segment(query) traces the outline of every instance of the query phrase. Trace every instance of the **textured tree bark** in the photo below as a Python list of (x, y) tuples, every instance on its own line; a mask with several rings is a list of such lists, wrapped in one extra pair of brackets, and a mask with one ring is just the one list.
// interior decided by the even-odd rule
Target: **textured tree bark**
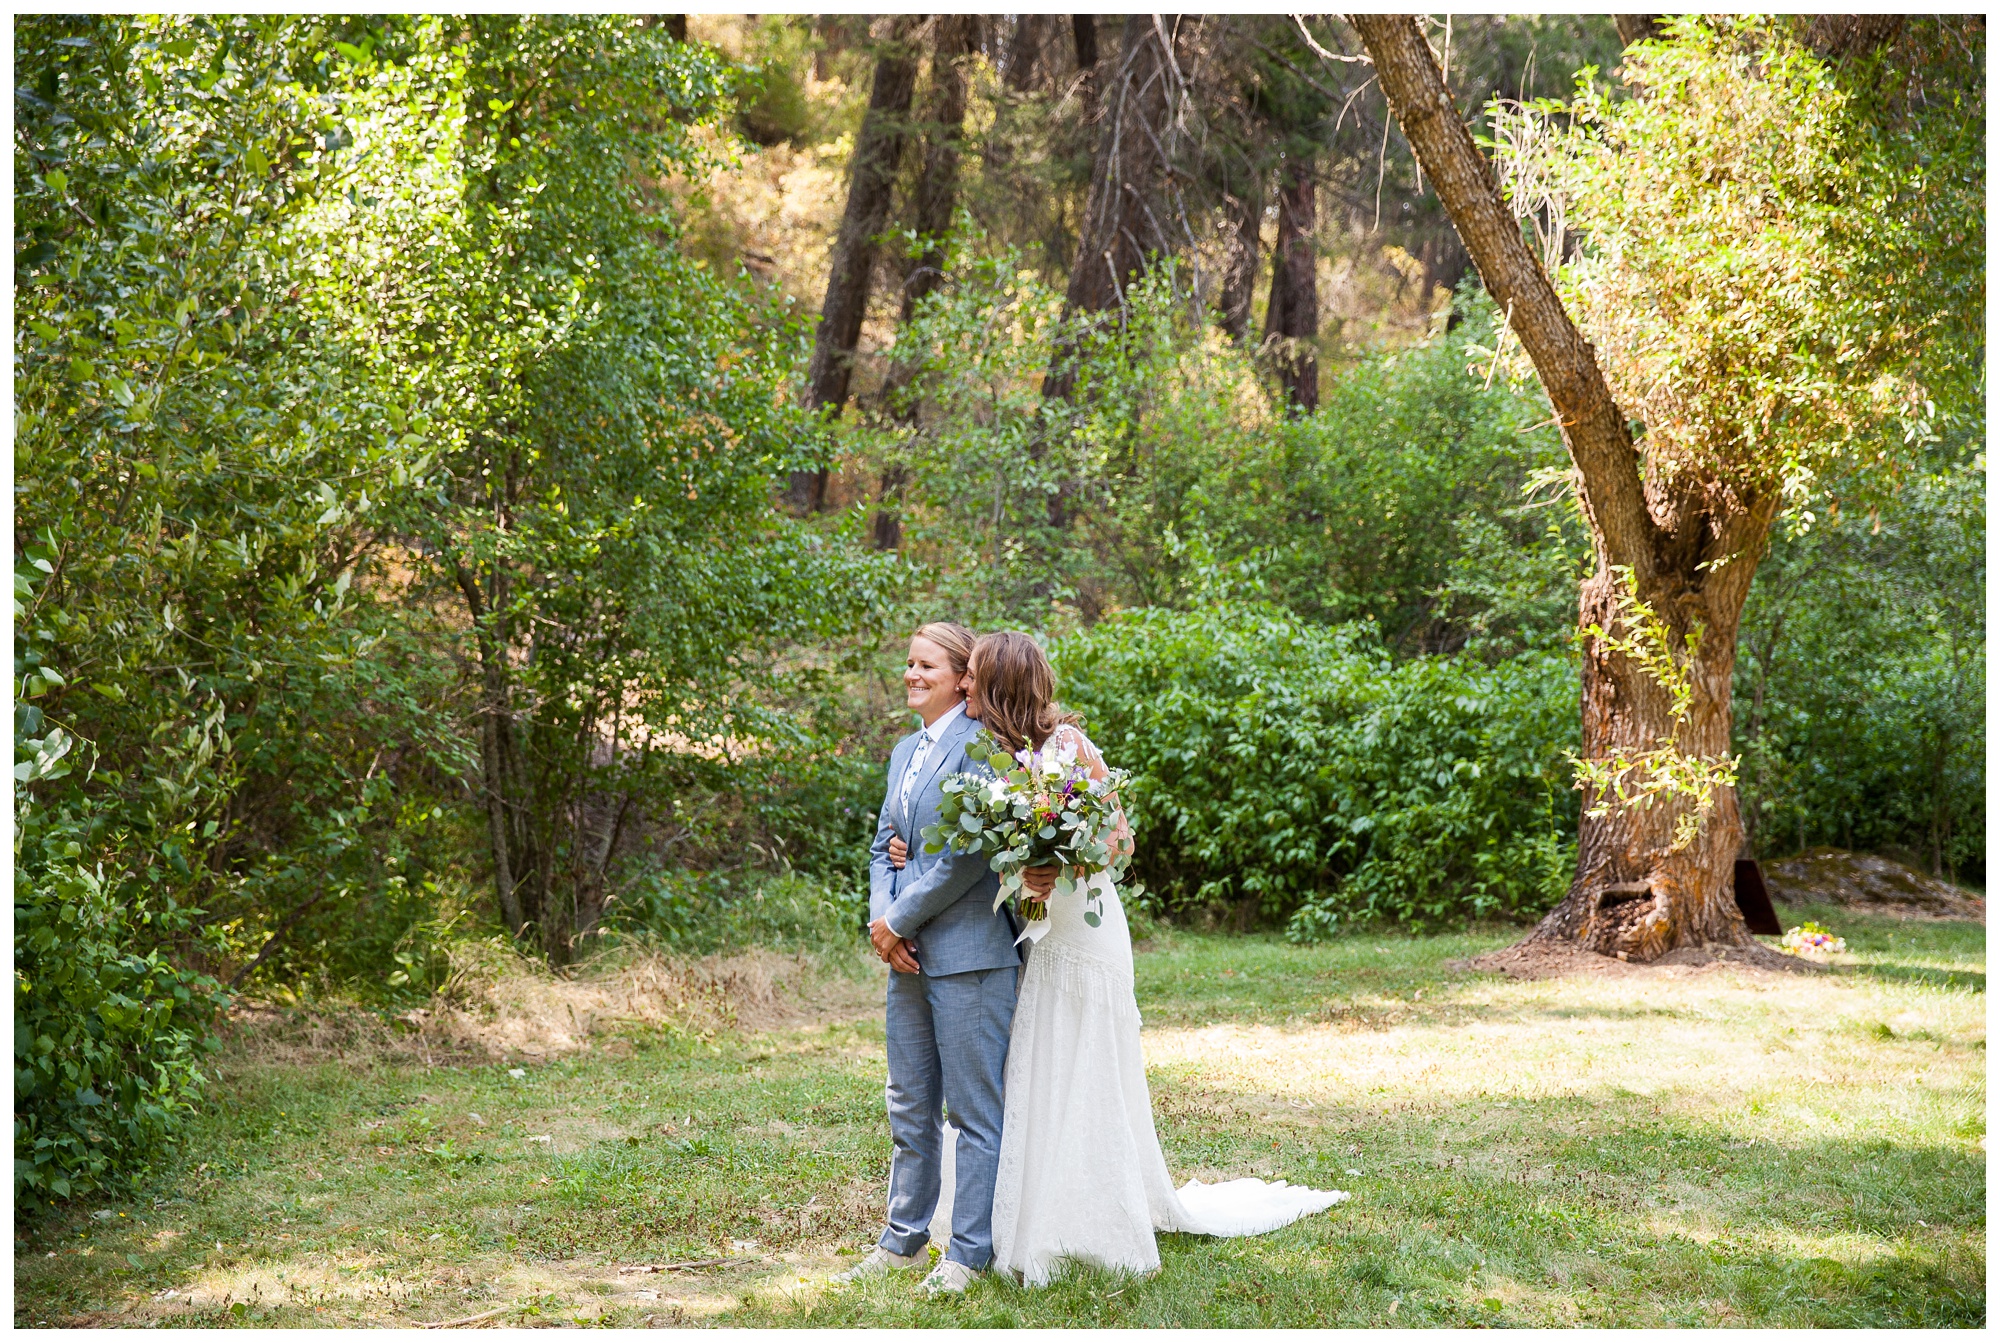
[(1094, 123), (1098, 113), (1099, 64), (1100, 58), (1098, 32), (1095, 15), (1072, 15), (1072, 47), (1078, 73), (1081, 77), (1078, 87), (1080, 118), (1086, 124)]
[(1038, 14), (1017, 15), (1008, 49), (1003, 78), (1006, 87), (1017, 93), (1024, 93), (1032, 87), (1037, 66), (1054, 21), (1051, 16)]
[(1800, 40), (1824, 59), (1837, 62), (1850, 56), (1888, 45), (1899, 35), (1905, 15), (1890, 13), (1800, 16), (1794, 20), (1801, 27)]
[(871, 520), (871, 544), (880, 552), (900, 549), (903, 537), (900, 509), (902, 489), (909, 481), (909, 472), (902, 464), (892, 463), (882, 468), (878, 493), (877, 508)]
[[(1097, 63), (1095, 24), (1089, 16), (1076, 16), (1074, 24), (1079, 66), (1090, 72), (1084, 87), (1086, 105), (1100, 118), (1099, 140), (1094, 154), (1092, 180), (1065, 298), (1062, 324), (1041, 389), (1044, 401), (1072, 399), (1078, 376), (1079, 319), (1095, 326), (1124, 308), (1124, 287), (1144, 270), (1149, 253), (1170, 250), (1153, 201), (1168, 167), (1165, 150), (1168, 135), (1170, 54), (1162, 44), (1167, 20), (1137, 13), (1126, 20), (1117, 65), (1109, 71), (1094, 68)], [(1074, 484), (1065, 479), (1048, 499), (1049, 526), (1067, 527)], [(1039, 439), (1030, 453), (1041, 456)]]
[(489, 625), (488, 608), (475, 578), (462, 565), (454, 564), (454, 574), (477, 636), (483, 695), (480, 715), (481, 769), (495, 874), (496, 898), (510, 934), (519, 938), (525, 927), (512, 860), (507, 813), (507, 781), (501, 753), (501, 734), (506, 728), (506, 690), (504, 664), (498, 633)]
[(1072, 31), (1075, 55), (1078, 68), (1086, 71), (1094, 68), (1099, 60), (1095, 19), (1092, 15), (1072, 15)]
[[(1637, 596), (1668, 626), (1674, 644), (1698, 629), (1699, 643), (1686, 668), (1692, 698), (1676, 735), (1668, 690), (1603, 639), (1586, 638), (1582, 670), (1582, 755), (1596, 761), (1638, 758), (1670, 737), (1685, 755), (1720, 759), (1730, 748), (1731, 681), (1740, 613), (1778, 501), (1648, 482), (1629, 429), (1590, 347), (1572, 323), (1453, 105), (1423, 34), (1409, 16), (1353, 15), (1387, 99), (1487, 286), (1532, 359), (1562, 428), (1597, 557), (1596, 573), (1581, 588), (1580, 624), (1622, 633), (1620, 568), (1629, 570)], [(1676, 823), (1691, 804), (1680, 798), (1637, 811), (1602, 798), (1586, 794), (1577, 868), (1569, 893), (1527, 940), (1568, 941), (1629, 959), (1650, 960), (1682, 946), (1749, 944), (1750, 937), (1733, 899), (1733, 864), (1743, 840), (1735, 791), (1719, 787), (1713, 810), (1690, 844), (1675, 846)]]
[[(945, 279), (943, 239), (950, 229), (956, 204), (968, 91), (965, 64), (979, 50), (980, 18), (972, 15), (939, 15), (934, 22), (930, 85), (921, 118), (925, 139), (923, 163), (909, 213), (910, 228), (928, 244), (905, 268), (899, 322), (907, 328), (920, 301), (940, 287)], [(909, 475), (901, 465), (891, 464), (882, 470), (871, 531), (873, 544), (879, 550), (899, 549), (902, 536), (898, 496)], [(891, 398), (908, 386), (919, 367), (915, 361), (892, 363), (886, 390)]]
[(1627, 46), (1658, 36), (1660, 31), (1658, 15), (1614, 15), (1614, 24), (1621, 43)]
[(1292, 415), (1308, 414), (1317, 408), (1319, 384), (1315, 342), (1318, 332), (1318, 314), (1314, 236), (1316, 224), (1316, 186), (1310, 165), (1295, 159), (1288, 164), (1278, 199), (1279, 227), (1265, 327), (1265, 345), (1270, 351)]
[[(894, 179), (908, 140), (908, 123), (918, 64), (909, 40), (919, 16), (904, 16), (890, 19), (878, 50), (870, 99), (852, 156), (847, 202), (831, 258), (829, 278), (808, 372), (807, 407), (836, 417), (849, 397), (853, 358), (864, 319), (880, 235), (888, 220)], [(826, 470), (793, 472), (788, 493), (789, 503), (805, 512), (825, 507)]]
[(1262, 182), (1253, 172), (1238, 184), (1240, 190), (1225, 196), (1225, 221), (1230, 232), (1218, 305), (1218, 323), (1237, 345), (1245, 344), (1249, 338), (1259, 257), (1261, 227), (1264, 204)]
[(942, 239), (949, 230), (956, 204), (967, 107), (967, 83), (964, 63), (978, 52), (979, 18), (973, 15), (939, 15), (935, 21), (930, 86), (921, 119), (925, 140), (922, 166), (908, 218), (913, 232), (931, 243), (905, 271), (900, 319), (907, 324), (920, 300), (937, 289), (944, 282)]
[[(1065, 325), (1075, 318), (1122, 309), (1126, 285), (1144, 270), (1149, 253), (1171, 250), (1153, 200), (1168, 166), (1164, 155), (1169, 107), (1169, 65), (1154, 15), (1130, 15), (1124, 25), (1121, 53), (1101, 85), (1101, 127), (1093, 164), (1092, 180), (1065, 297)], [(1068, 342), (1059, 342), (1043, 385), (1044, 398), (1068, 400), (1074, 389), (1077, 373)], [(1084, 55), (1079, 19), (1079, 60)]]

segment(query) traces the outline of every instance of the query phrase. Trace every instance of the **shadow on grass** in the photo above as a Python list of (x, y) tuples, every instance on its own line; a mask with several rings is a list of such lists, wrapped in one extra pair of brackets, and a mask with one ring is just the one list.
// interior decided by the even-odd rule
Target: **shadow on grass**
[[(162, 1178), (158, 1202), (104, 1222), (83, 1209), (17, 1243), (15, 1322), (138, 1323), (163, 1293), (199, 1279), (342, 1277), (276, 1310), (265, 1323), (393, 1323), (460, 1316), (531, 1291), (614, 1308), (625, 1325), (669, 1304), (641, 1304), (615, 1276), (618, 1264), (702, 1258), (754, 1240), (766, 1266), (673, 1285), (705, 1293), (702, 1322), (834, 1326), (1740, 1325), (1969, 1327), (1984, 1324), (1983, 1057), (1884, 1049), (1847, 1085), (1774, 1075), (1635, 1096), (1609, 1081), (1550, 1099), (1453, 1094), (1443, 1078), (1399, 1074), (1389, 1095), (1352, 1085), (1311, 1110), (1279, 1106), (1257, 1068), (1240, 1089), (1204, 1079), (1243, 1073), (1218, 1053), (1171, 1066), (1155, 1083), (1156, 1119), (1176, 1172), (1259, 1173), (1353, 1191), (1354, 1202), (1253, 1241), (1165, 1236), (1162, 1272), (1145, 1280), (1080, 1268), (1038, 1292), (982, 1281), (960, 1302), (917, 1298), (915, 1276), (842, 1293), (823, 1287), (836, 1255), (872, 1244), (890, 1151), (881, 1109), (881, 1028), (873, 1020), (767, 1037), (619, 1037), (584, 1055), (521, 1068), (281, 1063), (233, 1055), (182, 1166)], [(1363, 937), (1329, 950), (1198, 938), (1140, 962), (1148, 1019), (1273, 1022), (1378, 995), (1394, 983), (1424, 992), (1413, 1022), (1449, 1042), (1459, 975), (1442, 962), (1478, 944)], [(1894, 935), (1890, 974), (1929, 958), (1970, 967), (1904, 980), (1930, 992), (1883, 992), (1869, 965), (1842, 967), (1860, 1032), (1921, 998), (1942, 1012), (1947, 974), (1983, 988), (1983, 952), (1961, 928), (1856, 925), (1856, 941)], [(1492, 1012), (1623, 1021), (1638, 1045), (1670, 1011), (1644, 1003), (1570, 1007), (1536, 987), (1496, 997)], [(1474, 1090), (1533, 1057), (1481, 1052), (1465, 1066)], [(1971, 1020), (1963, 988), (1940, 1021)], [(1712, 1020), (1741, 1033), (1753, 1027), (1731, 1007)], [(175, 1322), (226, 1323), (194, 1312)]]
[(1855, 964), (1834, 966), (1831, 971), (1842, 978), (1871, 979), (1887, 983), (1913, 984), (1950, 989), (1968, 988), (1983, 995), (1986, 988), (1986, 974), (1982, 972), (1935, 966), (1869, 960)]

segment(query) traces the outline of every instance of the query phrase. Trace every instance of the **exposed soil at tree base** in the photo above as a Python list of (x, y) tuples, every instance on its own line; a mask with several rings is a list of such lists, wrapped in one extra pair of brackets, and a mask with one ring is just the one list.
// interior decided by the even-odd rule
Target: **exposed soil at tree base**
[(1614, 978), (1647, 977), (1681, 978), (1725, 967), (1785, 973), (1813, 972), (1821, 968), (1817, 964), (1782, 953), (1760, 944), (1679, 948), (1651, 962), (1626, 961), (1570, 943), (1538, 940), (1501, 949), (1464, 962), (1467, 968), (1502, 973), (1521, 980), (1586, 975)]

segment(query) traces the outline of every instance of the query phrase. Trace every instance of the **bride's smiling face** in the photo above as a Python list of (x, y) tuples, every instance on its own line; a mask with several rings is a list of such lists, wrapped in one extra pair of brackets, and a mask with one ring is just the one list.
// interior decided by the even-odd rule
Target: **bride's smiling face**
[(946, 713), (964, 697), (962, 683), (966, 678), (954, 669), (946, 652), (926, 637), (916, 636), (911, 641), (905, 674), (906, 700), (908, 708), (918, 713), (927, 726)]

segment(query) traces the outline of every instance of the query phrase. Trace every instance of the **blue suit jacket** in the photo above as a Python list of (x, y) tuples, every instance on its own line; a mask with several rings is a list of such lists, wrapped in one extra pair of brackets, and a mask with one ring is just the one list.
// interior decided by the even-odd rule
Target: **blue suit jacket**
[[(923, 773), (911, 789), (907, 814), (898, 806), (899, 787), (918, 738), (914, 732), (898, 743), (891, 756), (886, 796), (880, 813), (870, 861), (870, 920), (886, 917), (891, 928), (915, 943), (923, 973), (938, 976), (1020, 965), (1022, 959), (1014, 944), (1018, 928), (1009, 909), (993, 910), (1000, 882), (983, 855), (952, 852), (925, 854), (921, 830), (938, 821), (943, 781), (962, 771), (991, 776), (986, 762), (968, 759), (966, 748), (979, 729), (978, 722), (962, 714), (950, 724), (925, 761)], [(899, 871), (889, 861), (888, 842), (899, 835), (910, 849), (907, 865)]]

